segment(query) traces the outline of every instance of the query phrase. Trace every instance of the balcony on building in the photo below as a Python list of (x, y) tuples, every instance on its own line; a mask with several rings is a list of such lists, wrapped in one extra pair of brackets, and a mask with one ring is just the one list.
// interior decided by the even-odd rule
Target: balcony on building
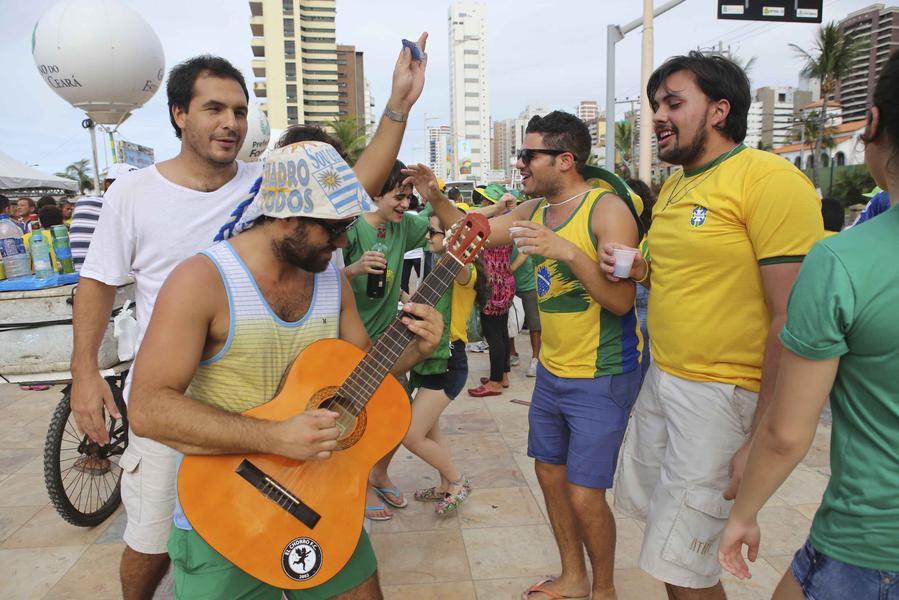
[(264, 19), (261, 15), (259, 16), (251, 16), (250, 21), (250, 27), (253, 37), (260, 37), (264, 36)]
[(253, 89), (254, 93), (257, 98), (267, 98), (267, 87), (266, 83), (262, 82), (255, 82), (253, 85)]
[(254, 57), (265, 57), (265, 41), (263, 37), (255, 37), (251, 39), (251, 46), (252, 52)]
[(255, 58), (251, 60), (251, 66), (255, 77), (260, 78), (266, 78), (266, 68), (264, 59), (255, 59)]
[(251, 16), (256, 17), (261, 17), (263, 14), (263, 4), (262, 0), (250, 0), (249, 3), (251, 14)]

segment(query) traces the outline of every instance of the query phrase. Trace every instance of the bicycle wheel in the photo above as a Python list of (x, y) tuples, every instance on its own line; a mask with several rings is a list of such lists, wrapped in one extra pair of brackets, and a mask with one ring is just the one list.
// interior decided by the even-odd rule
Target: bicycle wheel
[(128, 429), (120, 390), (110, 382), (112, 392), (123, 418), (118, 420), (107, 414), (107, 427), (111, 443), (102, 446), (78, 434), (70, 405), (70, 386), (64, 389), (63, 396), (51, 419), (44, 450), (44, 478), (50, 500), (62, 518), (73, 525), (84, 527), (96, 526), (108, 518), (121, 503), (120, 484), (122, 470), (118, 462), (127, 445)]

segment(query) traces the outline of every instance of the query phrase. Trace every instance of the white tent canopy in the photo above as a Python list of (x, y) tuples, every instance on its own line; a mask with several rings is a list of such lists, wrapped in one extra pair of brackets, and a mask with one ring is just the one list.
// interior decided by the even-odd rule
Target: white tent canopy
[(60, 189), (77, 192), (79, 188), (79, 183), (71, 179), (50, 175), (22, 163), (0, 150), (0, 192), (7, 190), (21, 190), (39, 188), (47, 188)]

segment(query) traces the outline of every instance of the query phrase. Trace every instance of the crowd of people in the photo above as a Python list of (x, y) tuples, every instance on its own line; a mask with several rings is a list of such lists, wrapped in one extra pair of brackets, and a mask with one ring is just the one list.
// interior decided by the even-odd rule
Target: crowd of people
[[(532, 348), (525, 375), (536, 377), (529, 410), (528, 445), (561, 561), (561, 573), (523, 590), (523, 599), (614, 598), (615, 522), (605, 494), (614, 484), (616, 508), (646, 522), (639, 566), (662, 583), (673, 600), (725, 598), (720, 566), (748, 578), (742, 545), (754, 561), (759, 545), (758, 511), (806, 453), (828, 396), (833, 413), (833, 476), (809, 535), (775, 593), (776, 598), (892, 598), (899, 594), (899, 409), (895, 365), (899, 324), (888, 315), (896, 302), (896, 209), (825, 240), (821, 202), (810, 180), (787, 160), (744, 145), (750, 101), (749, 81), (741, 68), (725, 58), (693, 52), (669, 59), (652, 74), (648, 86), (660, 159), (681, 167), (654, 196), (648, 186), (590, 166), (591, 138), (586, 124), (562, 110), (530, 119), (517, 160), (522, 188), (514, 193), (498, 185), (479, 188), (468, 202), (425, 167), (396, 160), (410, 111), (423, 91), (427, 61), (404, 47), (395, 65), (390, 96), (375, 136), (351, 168), (338, 141), (318, 126), (291, 126), (261, 164), (234, 160), (246, 133), (248, 90), (241, 72), (221, 57), (198, 56), (172, 68), (167, 84), (170, 121), (182, 147), (177, 157), (121, 176), (92, 206), (75, 309), (72, 408), (80, 428), (99, 444), (108, 441), (103, 410), (120, 416), (95, 361), (117, 285), (135, 277), (141, 347), (125, 389), (132, 433), (120, 466), (127, 523), (120, 575), (125, 599), (150, 598), (172, 562), (178, 598), (280, 597), (281, 591), (241, 570), (200, 537), (178, 501), (176, 478), (184, 454), (266, 453), (304, 461), (326, 461), (341, 446), (340, 413), (325, 407), (273, 422), (242, 414), (272, 400), (297, 356), (317, 340), (336, 337), (367, 351), (389, 334), (397, 314), (414, 339), (390, 366), (411, 401), (411, 423), (401, 444), (437, 471), (440, 484), (407, 492), (442, 516), (459, 509), (477, 486), (454, 461), (439, 419), (470, 379), (465, 347), (482, 336), (490, 355), (490, 372), (466, 393), (474, 398), (501, 395), (519, 358), (511, 343), (509, 311), (519, 296)], [(880, 74), (865, 133), (866, 163), (885, 191), (899, 188), (899, 56), (893, 56)], [(413, 269), (419, 282), (443, 259), (450, 230), (469, 211), (491, 219), (487, 248), (478, 260), (462, 267), (434, 307), (414, 300)], [(320, 586), (283, 592), (290, 598), (380, 599), (376, 557), (363, 528), (347, 565)], [(371, 520), (389, 520), (410, 501), (389, 475), (391, 451), (372, 467), (364, 511)], [(627, 252), (635, 259), (626, 276), (615, 265)], [(371, 293), (371, 278), (383, 277), (380, 293)]]

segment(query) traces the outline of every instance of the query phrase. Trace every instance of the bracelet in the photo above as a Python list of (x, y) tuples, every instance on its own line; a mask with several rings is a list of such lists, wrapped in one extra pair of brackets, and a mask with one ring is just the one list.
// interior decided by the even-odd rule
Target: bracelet
[(386, 107), (382, 115), (393, 121), (400, 123), (407, 123), (407, 113), (399, 112), (390, 110)]
[(645, 274), (644, 275), (641, 279), (637, 280), (632, 280), (636, 283), (641, 283), (645, 282), (649, 275), (650, 269), (649, 264), (644, 258), (644, 262), (646, 266)]

